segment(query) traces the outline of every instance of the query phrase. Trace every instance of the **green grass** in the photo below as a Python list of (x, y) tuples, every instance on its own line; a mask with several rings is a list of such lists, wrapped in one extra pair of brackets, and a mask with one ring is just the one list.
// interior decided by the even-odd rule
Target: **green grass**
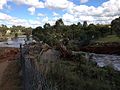
[(96, 66), (96, 63), (89, 61), (88, 61), (81, 57), (78, 56), (73, 58), (73, 61), (69, 61), (68, 59), (59, 61), (58, 63), (49, 63), (49, 68), (47, 64), (47, 66), (48, 68), (46, 73), (45, 74), (48, 81), (48, 83), (50, 86), (50, 90), (120, 90), (120, 72), (118, 72), (109, 67), (101, 68)]
[(109, 43), (116, 42), (120, 42), (120, 38), (115, 35), (109, 35), (107, 36), (99, 39), (95, 42), (99, 42), (102, 43), (100, 42)]

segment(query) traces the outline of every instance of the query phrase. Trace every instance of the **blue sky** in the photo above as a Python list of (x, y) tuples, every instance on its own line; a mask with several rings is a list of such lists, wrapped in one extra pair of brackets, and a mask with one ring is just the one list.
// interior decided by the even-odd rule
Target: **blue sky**
[(0, 24), (5, 24), (9, 26), (16, 25), (20, 25), (28, 27), (33, 27), (42, 26), (46, 23), (51, 23), (49, 24), (53, 25), (57, 19), (62, 18), (65, 24), (70, 24), (79, 22), (88, 21), (88, 23), (93, 23), (97, 24), (98, 23), (105, 24), (109, 24), (111, 21), (113, 19), (120, 16), (120, 0), (0, 0)]

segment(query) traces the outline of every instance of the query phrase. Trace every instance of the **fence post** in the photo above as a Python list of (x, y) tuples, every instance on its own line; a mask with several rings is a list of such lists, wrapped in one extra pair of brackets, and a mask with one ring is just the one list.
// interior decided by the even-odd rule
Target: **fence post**
[(21, 64), (22, 76), (22, 80), (23, 90), (25, 90), (25, 85), (26, 87), (25, 82), (25, 76), (26, 78), (25, 71), (25, 60), (23, 56), (23, 53), (22, 44), (20, 44), (20, 60)]

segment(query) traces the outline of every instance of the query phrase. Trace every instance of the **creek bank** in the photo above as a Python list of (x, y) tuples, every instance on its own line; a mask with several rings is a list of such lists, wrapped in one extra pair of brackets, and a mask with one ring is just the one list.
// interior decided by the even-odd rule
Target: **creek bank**
[(19, 50), (18, 48), (11, 48), (7, 47), (4, 47), (0, 48), (1, 53), (0, 54), (0, 62), (9, 61), (14, 60), (17, 56), (18, 58)]
[(99, 43), (93, 44), (86, 46), (80, 48), (79, 50), (81, 51), (93, 53), (100, 54), (115, 54), (120, 55), (120, 43), (114, 43), (116, 42), (112, 43)]

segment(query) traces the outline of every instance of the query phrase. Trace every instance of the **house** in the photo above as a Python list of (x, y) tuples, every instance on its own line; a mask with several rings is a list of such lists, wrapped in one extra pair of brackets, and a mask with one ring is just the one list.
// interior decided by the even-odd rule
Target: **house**
[(6, 35), (10, 35), (11, 34), (11, 30), (6, 30)]

